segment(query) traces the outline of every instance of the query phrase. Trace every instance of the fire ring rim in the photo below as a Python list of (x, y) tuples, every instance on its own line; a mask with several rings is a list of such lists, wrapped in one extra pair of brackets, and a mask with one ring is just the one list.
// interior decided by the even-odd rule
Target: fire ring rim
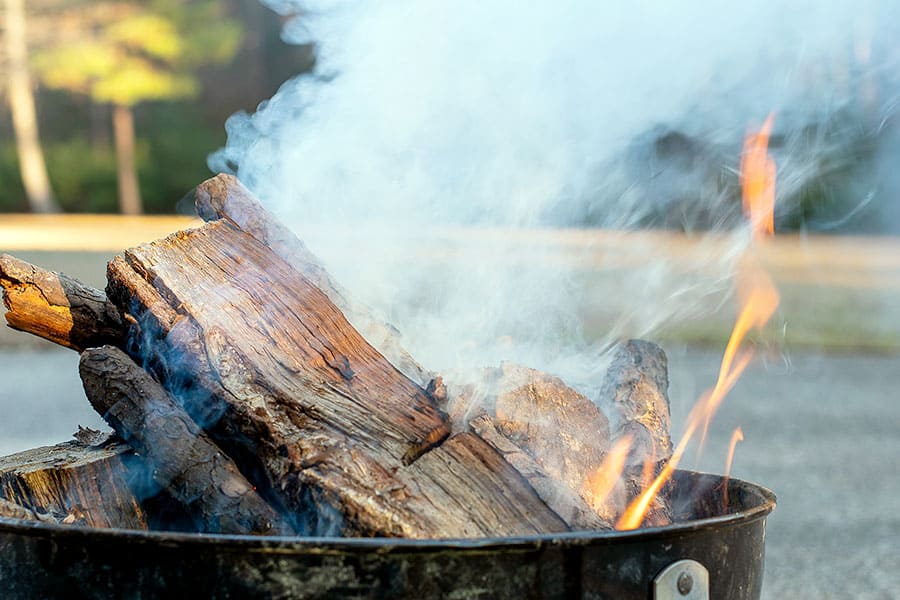
[(758, 500), (748, 507), (722, 515), (677, 522), (670, 525), (623, 531), (612, 530), (608, 531), (586, 530), (524, 536), (477, 538), (437, 538), (419, 539), (378, 537), (364, 538), (296, 536), (255, 536), (243, 534), (214, 534), (114, 528), (77, 527), (4, 517), (0, 517), (0, 534), (36, 536), (90, 537), (95, 540), (126, 538), (146, 543), (215, 545), (262, 549), (268, 552), (276, 551), (299, 552), (314, 550), (318, 552), (376, 549), (380, 552), (439, 551), (451, 548), (461, 550), (511, 550), (546, 545), (570, 545), (635, 542), (705, 530), (748, 524), (764, 518), (775, 509), (777, 501), (775, 493), (761, 485), (735, 478), (695, 471), (676, 470), (676, 478), (691, 480), (695, 485), (704, 480), (709, 487), (726, 482), (729, 486), (757, 496)]

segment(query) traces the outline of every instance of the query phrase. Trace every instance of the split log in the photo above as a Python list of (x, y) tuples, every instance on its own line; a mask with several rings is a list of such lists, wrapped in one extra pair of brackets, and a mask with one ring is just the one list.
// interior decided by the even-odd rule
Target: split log
[(352, 325), (402, 373), (423, 388), (435, 376), (423, 368), (405, 349), (399, 341), (400, 334), (397, 329), (375, 317), (369, 308), (354, 299), (340, 284), (333, 280), (320, 261), (293, 232), (267, 211), (251, 193), (232, 175), (220, 174), (199, 185), (195, 191), (195, 204), (198, 215), (206, 221), (226, 219), (268, 246), (279, 256), (299, 271), (326, 295), (338, 308)]
[(451, 434), (448, 419), (427, 395), (363, 339), (326, 295), (270, 248), (225, 218), (128, 251), (109, 264), (107, 295), (121, 310), (134, 316), (127, 350), (143, 360), (195, 419), (200, 421), (246, 472), (254, 472), (254, 483), (302, 516), (310, 517), (303, 533), (421, 537), (511, 536), (567, 530), (564, 521), (544, 504), (525, 480), (490, 445), (470, 433)]
[[(624, 477), (627, 487), (627, 498), (630, 503), (657, 474), (672, 455), (672, 445), (670, 437), (670, 408), (667, 394), (668, 384), (667, 358), (663, 350), (655, 344), (642, 340), (630, 340), (616, 348), (601, 389), (598, 402), (610, 418), (613, 442), (627, 436), (630, 440), (630, 451), (626, 459)], [(664, 525), (671, 522), (670, 487), (666, 485), (652, 504), (643, 523), (648, 526)]]
[(144, 458), (145, 467), (151, 471), (153, 479), (185, 508), (196, 524), (196, 530), (207, 533), (294, 534), (294, 530), (276, 511), (263, 500), (230, 459), (225, 456), (164, 389), (122, 351), (110, 346), (86, 350), (81, 356), (79, 369), (87, 396), (93, 406), (124, 440)]
[(3, 300), (7, 309), (6, 319), (9, 326), (81, 352), (88, 347), (110, 344), (122, 344), (125, 329), (117, 309), (107, 299), (104, 293), (65, 275), (43, 269), (8, 255), (1, 255), (0, 260), (0, 285), (3, 289)]
[[(437, 395), (448, 399), (446, 407), (457, 428), (467, 427), (492, 446), (526, 478), (544, 501), (572, 527), (580, 529), (608, 529), (623, 508), (621, 498), (598, 498), (589, 484), (589, 476), (602, 463), (609, 449), (610, 434), (607, 418), (598, 407), (587, 398), (564, 384), (560, 379), (536, 370), (505, 362), (499, 369), (484, 369), (473, 375), (475, 381), (462, 386), (450, 384), (449, 389), (437, 380), (428, 387), (432, 390), (446, 390)], [(466, 374), (456, 374), (464, 380)]]
[(107, 528), (148, 529), (148, 517), (131, 488), (131, 464), (135, 458), (130, 448), (120, 443), (108, 443), (101, 446), (89, 446), (73, 441), (54, 446), (37, 448), (0, 458), (0, 496), (10, 502), (34, 513), (36, 517), (45, 516), (57, 522)]

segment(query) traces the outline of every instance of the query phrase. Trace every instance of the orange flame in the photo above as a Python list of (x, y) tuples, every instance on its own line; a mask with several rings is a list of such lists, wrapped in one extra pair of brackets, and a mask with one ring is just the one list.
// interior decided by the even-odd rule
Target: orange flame
[[(700, 398), (689, 414), (685, 432), (673, 452), (671, 457), (659, 474), (631, 503), (616, 523), (616, 530), (630, 530), (640, 526), (653, 499), (676, 469), (688, 445), (697, 431), (701, 430), (704, 439), (712, 418), (724, 399), (752, 359), (752, 351), (742, 348), (742, 344), (750, 330), (762, 328), (775, 312), (780, 300), (779, 294), (771, 279), (752, 254), (746, 254), (738, 264), (737, 281), (737, 297), (740, 310), (732, 332), (725, 349), (715, 386)], [(771, 114), (759, 132), (748, 134), (741, 163), (741, 172), (744, 206), (751, 223), (754, 242), (774, 232), (774, 204), (775, 164), (767, 153), (767, 144), (773, 121)]]
[(755, 240), (774, 234), (774, 214), (776, 165), (767, 152), (768, 144), (775, 116), (770, 113), (759, 132), (748, 134), (745, 140), (740, 165), (740, 175), (744, 214), (751, 224), (751, 231)]
[(730, 476), (730, 472), (736, 447), (738, 441), (743, 441), (744, 437), (743, 432), (741, 427), (737, 427), (733, 432), (730, 442), (726, 460), (725, 475), (726, 479)]
[(598, 468), (589, 475), (586, 482), (591, 498), (590, 504), (596, 512), (600, 512), (604, 507), (607, 500), (614, 490), (624, 469), (625, 462), (631, 449), (632, 441), (631, 436), (625, 435), (617, 440)]
[(728, 497), (728, 483), (735, 450), (738, 441), (743, 441), (744, 437), (741, 427), (736, 427), (732, 434), (727, 455), (726, 462), (724, 479), (723, 506), (723, 511), (727, 512), (729, 504)]

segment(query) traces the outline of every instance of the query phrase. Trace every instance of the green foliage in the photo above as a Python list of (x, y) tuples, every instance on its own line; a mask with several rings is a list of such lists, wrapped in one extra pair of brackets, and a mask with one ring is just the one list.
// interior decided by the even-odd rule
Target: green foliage
[(193, 97), (200, 89), (193, 70), (205, 64), (220, 64), (231, 60), (240, 45), (243, 33), (240, 25), (224, 16), (221, 3), (208, 0), (200, 1), (160, 0), (155, 2), (106, 2), (92, 11), (78, 11), (77, 2), (60, 2), (60, 9), (70, 8), (69, 12), (60, 12), (60, 19), (65, 18), (65, 34), (34, 53), (33, 66), (39, 78), (47, 87), (90, 95), (93, 100), (131, 106), (148, 100), (170, 100)]
[[(149, 133), (137, 143), (137, 167), (146, 213), (174, 213), (181, 198), (200, 182), (210, 176), (205, 160), (206, 156), (224, 143), (224, 131), (219, 127), (204, 126), (195, 106), (188, 103), (146, 103), (138, 114), (139, 121)], [(109, 144), (94, 148), (84, 136), (76, 135), (68, 139), (47, 143), (44, 148), (51, 181), (63, 210), (69, 212), (109, 213), (118, 211), (116, 155)], [(15, 146), (12, 140), (3, 140), (0, 152), (0, 212), (26, 212), (28, 207), (18, 170)]]

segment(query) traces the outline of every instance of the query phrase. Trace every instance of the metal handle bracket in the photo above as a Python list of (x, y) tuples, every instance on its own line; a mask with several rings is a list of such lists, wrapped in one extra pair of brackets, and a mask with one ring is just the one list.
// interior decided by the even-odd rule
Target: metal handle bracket
[(697, 561), (685, 559), (672, 563), (660, 572), (654, 580), (653, 585), (653, 600), (709, 600), (709, 578), (707, 569)]

